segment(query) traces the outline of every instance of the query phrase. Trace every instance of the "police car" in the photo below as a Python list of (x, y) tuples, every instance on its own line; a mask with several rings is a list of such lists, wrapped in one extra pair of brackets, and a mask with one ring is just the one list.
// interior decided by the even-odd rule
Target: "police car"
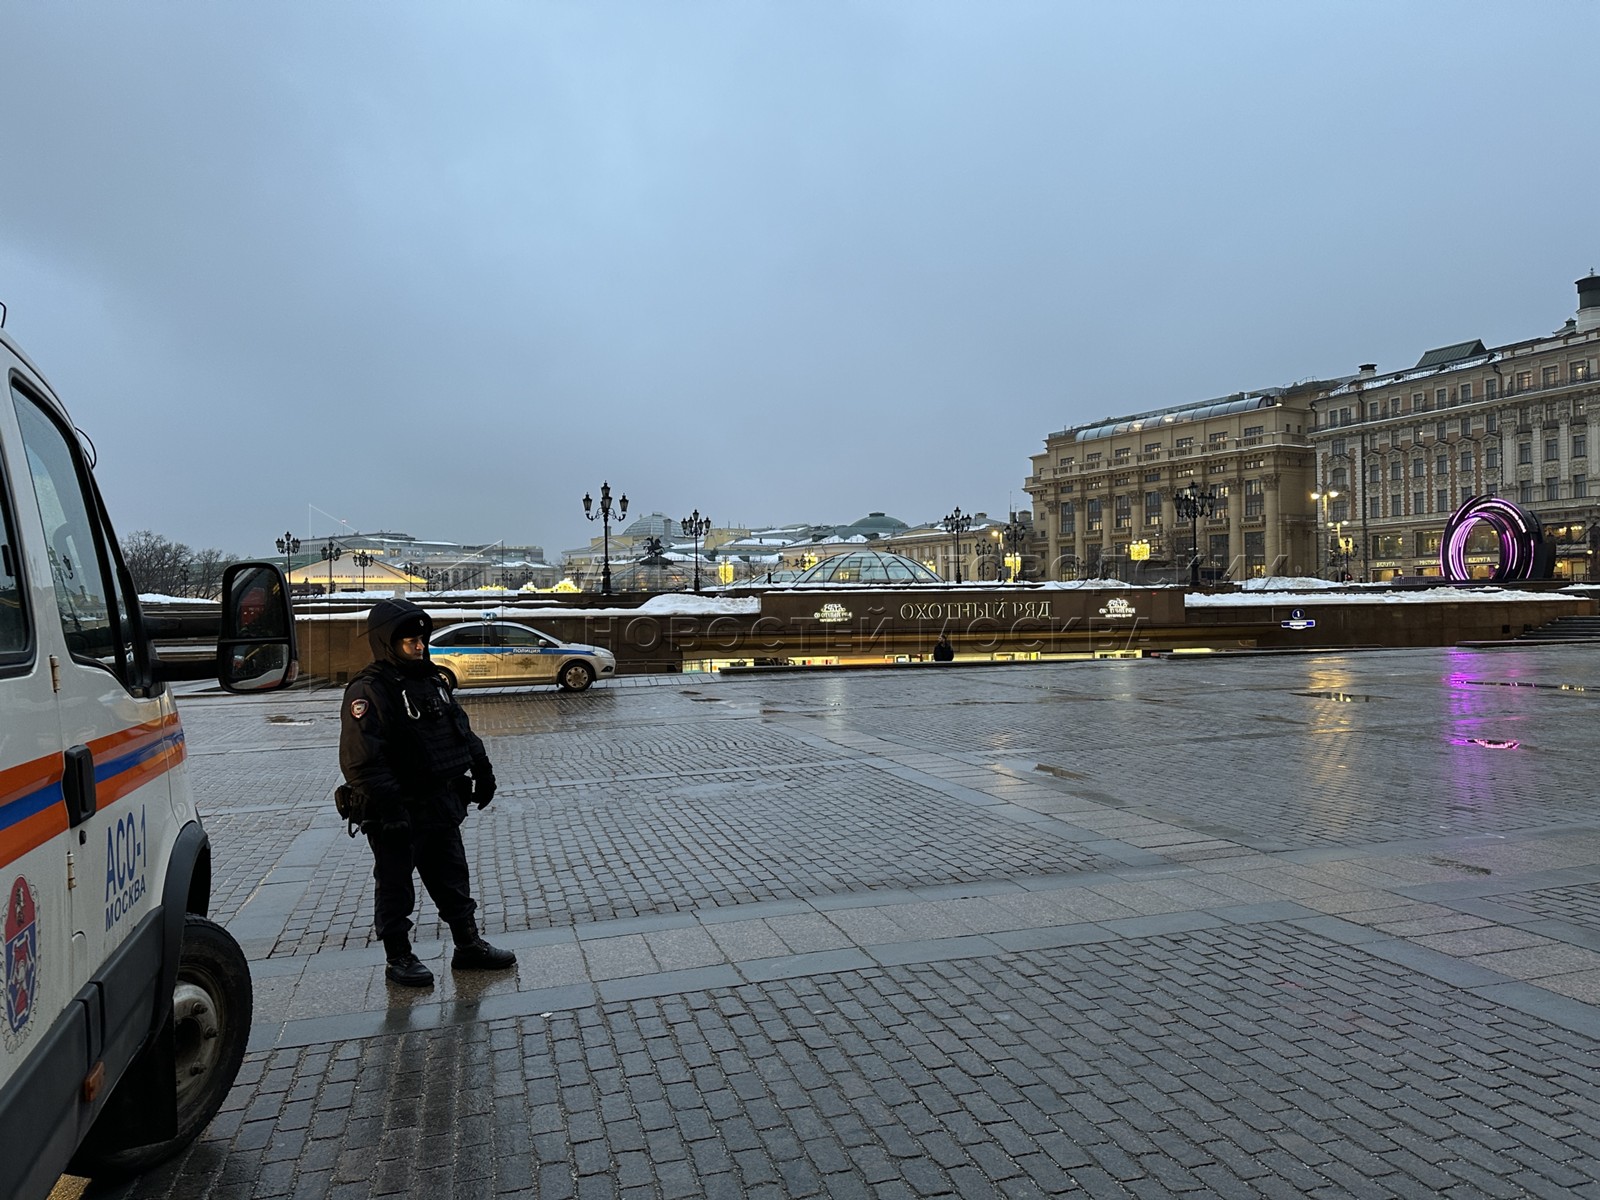
[[(253, 1004), (248, 961), (228, 931), (208, 919), (212, 855), (188, 782), (185, 738), (169, 682), (210, 677), (232, 691), (264, 691), (292, 684), (297, 672), (292, 615), (283, 573), (268, 563), (236, 564), (224, 575), (222, 608), (216, 617), (160, 619), (143, 613), (93, 476), (84, 440), (36, 367), (0, 329), (0, 334), (0, 612), (0, 1119), (0, 1197), (43, 1198), (66, 1168), (98, 1177), (141, 1171), (188, 1144), (214, 1116), (235, 1078), (248, 1042)], [(163, 662), (151, 639), (179, 635), (216, 637), (216, 656), (191, 662)]]
[(430, 637), (430, 660), (445, 672), (452, 687), (511, 686), (554, 682), (563, 691), (579, 692), (588, 688), (595, 680), (615, 677), (617, 660), (609, 650), (589, 645), (565, 643), (531, 626), (502, 620), (490, 619), (447, 626)]

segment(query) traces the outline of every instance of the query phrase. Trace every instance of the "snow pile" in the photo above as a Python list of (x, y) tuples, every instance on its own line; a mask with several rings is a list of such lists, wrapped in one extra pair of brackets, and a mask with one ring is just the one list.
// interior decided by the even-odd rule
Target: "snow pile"
[(1293, 606), (1304, 607), (1316, 605), (1406, 605), (1472, 602), (1514, 602), (1551, 599), (1551, 593), (1526, 592), (1490, 587), (1441, 587), (1410, 591), (1356, 592), (1323, 592), (1319, 594), (1293, 590), (1263, 591), (1215, 594), (1190, 594), (1185, 597), (1185, 607)]

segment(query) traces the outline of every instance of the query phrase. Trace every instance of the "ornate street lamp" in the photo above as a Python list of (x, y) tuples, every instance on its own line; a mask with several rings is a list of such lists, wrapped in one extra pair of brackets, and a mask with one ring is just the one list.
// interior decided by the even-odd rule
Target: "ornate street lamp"
[(1201, 516), (1210, 517), (1216, 512), (1218, 496), (1214, 487), (1210, 485), (1202, 486), (1191, 482), (1185, 487), (1176, 489), (1173, 497), (1176, 512), (1180, 519), (1188, 519), (1191, 523), (1191, 559), (1190, 563), (1191, 587), (1199, 587), (1199, 560), (1197, 546), (1198, 521)]
[(959, 585), (963, 582), (961, 571), (960, 544), (961, 535), (971, 528), (972, 520), (971, 514), (963, 514), (959, 506), (944, 518), (944, 529), (953, 535), (954, 553), (954, 582)]
[(334, 572), (334, 562), (342, 556), (342, 549), (331, 538), (322, 549), (322, 554), (328, 563), (328, 596), (332, 597), (335, 593)]
[(276, 540), (276, 548), (285, 558), (285, 581), (287, 582), (288, 576), (292, 568), (292, 556), (299, 552), (301, 545), (300, 539), (294, 537), (287, 530), (284, 535)]
[(702, 517), (696, 508), (691, 516), (681, 519), (679, 523), (682, 530), (690, 535), (693, 541), (694, 553), (693, 591), (698, 594), (701, 589), (701, 579), (699, 557), (699, 541), (710, 531), (711, 523), (708, 517)]
[(1025, 541), (1028, 533), (1028, 526), (1020, 521), (1014, 511), (1007, 523), (994, 532), (1006, 550), (1005, 560), (1009, 567), (1012, 582), (1016, 582), (1021, 573), (1022, 560), (1021, 555), (1021, 547)]
[(363, 551), (357, 551), (352, 556), (352, 561), (361, 568), (362, 591), (366, 592), (366, 568), (371, 565), (374, 560), (370, 553)]
[[(1317, 511), (1320, 516), (1323, 531), (1330, 528), (1329, 517), (1329, 505), (1341, 494), (1336, 490), (1329, 490), (1310, 493), (1310, 498), (1318, 505)], [(1333, 540), (1329, 541), (1327, 546), (1328, 564), (1326, 569), (1330, 579), (1335, 578), (1337, 570), (1338, 538), (1338, 526), (1333, 526)], [(1317, 540), (1320, 544), (1324, 539), (1320, 534)]]
[(601, 520), (603, 529), (602, 595), (611, 595), (611, 573), (609, 559), (609, 527), (614, 515), (620, 521), (626, 517), (628, 502), (626, 494), (620, 495), (618, 507), (613, 513), (611, 489), (608, 482), (603, 482), (600, 492), (600, 502), (597, 511), (592, 511), (593, 499), (587, 492), (583, 498), (584, 516), (590, 520)]

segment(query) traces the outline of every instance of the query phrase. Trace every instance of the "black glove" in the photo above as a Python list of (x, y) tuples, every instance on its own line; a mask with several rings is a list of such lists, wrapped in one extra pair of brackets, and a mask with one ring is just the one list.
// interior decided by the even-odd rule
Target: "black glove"
[(471, 770), (473, 784), (472, 797), (478, 809), (485, 809), (496, 794), (497, 786), (492, 767), (487, 759), (481, 759), (473, 763)]

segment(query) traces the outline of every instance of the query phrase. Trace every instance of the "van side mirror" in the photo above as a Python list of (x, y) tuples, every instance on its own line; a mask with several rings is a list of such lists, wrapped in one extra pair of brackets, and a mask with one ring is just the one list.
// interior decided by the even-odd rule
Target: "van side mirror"
[(299, 675), (295, 631), (289, 589), (279, 567), (263, 563), (243, 563), (229, 566), (223, 575), (222, 616), (216, 663), (218, 683), (229, 692), (256, 692), (274, 690), (291, 685)]

